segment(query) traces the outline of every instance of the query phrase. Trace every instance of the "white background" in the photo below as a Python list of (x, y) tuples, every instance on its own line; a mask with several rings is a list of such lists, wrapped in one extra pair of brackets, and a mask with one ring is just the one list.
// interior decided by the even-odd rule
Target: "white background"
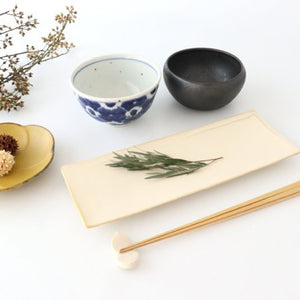
[[(43, 174), (21, 188), (0, 194), (0, 300), (17, 299), (64, 299), (248, 299), (300, 299), (299, 277), (300, 269), (300, 197), (296, 198), (248, 215), (183, 235), (140, 249), (141, 260), (137, 269), (130, 271), (121, 270), (114, 262), (111, 251), (110, 240), (115, 231), (122, 231), (137, 241), (233, 205), (300, 179), (300, 157), (294, 157), (280, 163), (214, 188), (137, 215), (94, 229), (85, 229), (67, 190), (60, 172), (60, 165), (90, 158), (122, 148), (193, 128), (249, 110), (254, 109), (276, 129), (300, 146), (300, 92), (299, 88), (300, 50), (300, 1), (236, 1), (188, 1), (108, 1), (74, 0), (73, 4), (78, 11), (78, 21), (67, 29), (67, 37), (78, 46), (68, 55), (34, 69), (33, 87), (24, 109), (12, 113), (0, 112), (0, 121), (43, 125), (53, 132), (56, 140), (56, 154), (53, 163)], [(162, 81), (153, 105), (143, 117), (123, 127), (113, 127), (95, 121), (85, 113), (74, 97), (69, 84), (69, 75), (79, 62), (92, 57), (109, 53), (135, 53), (155, 62), (162, 68), (167, 57), (175, 51), (190, 47), (214, 47), (232, 52), (243, 61), (247, 71), (246, 83), (242, 91), (230, 105), (216, 111), (202, 112), (187, 109), (173, 100)], [(41, 24), (35, 34), (30, 35), (32, 43), (39, 43), (38, 35), (46, 35), (53, 22), (53, 16), (62, 10), (67, 2), (56, 0), (46, 1), (25, 0), (18, 2), (21, 9), (35, 15)], [(1, 11), (13, 7), (14, 1), (1, 1)]]

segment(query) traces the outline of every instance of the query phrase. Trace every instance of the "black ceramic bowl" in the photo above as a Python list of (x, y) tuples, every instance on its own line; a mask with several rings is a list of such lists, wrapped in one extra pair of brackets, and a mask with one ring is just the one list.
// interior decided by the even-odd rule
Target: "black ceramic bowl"
[(245, 81), (246, 75), (245, 69), (242, 63), (238, 58), (231, 54), (221, 50), (206, 48), (194, 48), (180, 51), (173, 54), (168, 58), (164, 66), (164, 79), (168, 89), (175, 99), (183, 105), (193, 109), (202, 110), (211, 110), (219, 108), (229, 103), (235, 98), (242, 88)]

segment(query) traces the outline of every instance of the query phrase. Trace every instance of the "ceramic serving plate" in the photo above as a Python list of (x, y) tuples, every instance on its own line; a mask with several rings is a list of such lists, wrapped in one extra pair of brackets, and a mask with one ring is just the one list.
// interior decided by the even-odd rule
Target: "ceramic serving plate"
[(110, 167), (106, 165), (113, 160), (113, 152), (96, 158), (62, 167), (62, 172), (70, 193), (78, 208), (84, 223), (89, 228), (135, 214), (183, 197), (214, 186), (267, 166), (299, 153), (299, 149), (293, 144), (273, 129), (253, 110), (212, 124), (145, 143), (128, 149), (124, 149), (116, 152), (123, 153), (129, 150), (145, 150), (152, 151), (156, 150), (174, 157), (195, 160), (213, 158), (222, 156), (224, 158), (192, 174), (165, 179), (144, 179), (146, 172), (130, 172), (125, 169)]
[(43, 127), (34, 125), (24, 126), (14, 123), (0, 123), (0, 134), (7, 134), (12, 136), (17, 140), (19, 147), (15, 157), (15, 164), (11, 172), (7, 175), (0, 177), (0, 191), (2, 191), (18, 187), (32, 179), (42, 172), (50, 163), (52, 161), (54, 154), (54, 139), (51, 133)]

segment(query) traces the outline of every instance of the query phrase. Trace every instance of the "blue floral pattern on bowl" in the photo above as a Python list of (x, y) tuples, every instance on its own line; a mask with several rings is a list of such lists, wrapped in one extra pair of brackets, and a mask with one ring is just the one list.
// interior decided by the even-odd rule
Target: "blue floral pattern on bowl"
[(126, 54), (112, 54), (93, 58), (79, 65), (73, 72), (71, 76), (71, 83), (76, 97), (86, 112), (95, 119), (102, 122), (114, 125), (122, 125), (139, 118), (149, 109), (155, 97), (160, 81), (160, 70), (154, 65), (146, 60)]
[(157, 86), (156, 88), (146, 95), (139, 98), (134, 99), (126, 101), (119, 101), (111, 103), (107, 102), (94, 101), (78, 96), (78, 99), (81, 105), (90, 116), (99, 121), (107, 123), (114, 125), (122, 125), (127, 123), (138, 118), (146, 112), (150, 107), (154, 99), (157, 90)]

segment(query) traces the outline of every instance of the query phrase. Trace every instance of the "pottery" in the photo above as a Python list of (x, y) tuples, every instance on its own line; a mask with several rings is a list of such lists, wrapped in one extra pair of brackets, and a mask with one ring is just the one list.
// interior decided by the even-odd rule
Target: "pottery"
[(144, 59), (130, 55), (118, 54), (97, 57), (82, 63), (75, 69), (71, 76), (71, 83), (74, 91), (80, 103), (84, 109), (90, 116), (99, 121), (115, 125), (120, 125), (125, 124), (142, 116), (150, 107), (156, 94), (160, 79), (160, 70), (153, 64)]
[(270, 125), (255, 112), (251, 111), (239, 115), (218, 121), (214, 123), (141, 144), (117, 151), (118, 154), (124, 154), (130, 151), (157, 151), (175, 157), (190, 160), (210, 159), (222, 156), (223, 158), (204, 168), (191, 174), (168, 178), (145, 179), (148, 171), (129, 171), (123, 168), (112, 168), (107, 165), (115, 160), (113, 152), (98, 157), (64, 166), (61, 169), (67, 186), (86, 227), (93, 227), (127, 217), (207, 189), (278, 162), (300, 152), (299, 148), (273, 129)]
[(120, 268), (125, 269), (131, 269), (137, 266), (139, 259), (139, 254), (136, 250), (126, 252), (124, 253), (120, 253), (120, 249), (124, 248), (131, 245), (132, 243), (128, 236), (119, 232), (116, 232), (113, 237), (112, 240), (112, 246), (115, 258), (116, 261)]
[(15, 164), (11, 172), (0, 179), (0, 192), (21, 186), (34, 178), (47, 168), (52, 161), (54, 156), (54, 136), (45, 128), (40, 126), (34, 125), (23, 126), (15, 123), (0, 123), (0, 134), (7, 134), (12, 136), (18, 141), (18, 149), (15, 156)]
[(179, 51), (171, 55), (165, 63), (163, 72), (166, 85), (172, 95), (178, 102), (187, 107), (198, 110), (211, 110), (220, 108), (231, 102), (238, 94), (244, 85), (246, 75), (246, 71), (241, 61), (233, 55), (227, 52), (220, 50), (208, 48), (193, 48)]

